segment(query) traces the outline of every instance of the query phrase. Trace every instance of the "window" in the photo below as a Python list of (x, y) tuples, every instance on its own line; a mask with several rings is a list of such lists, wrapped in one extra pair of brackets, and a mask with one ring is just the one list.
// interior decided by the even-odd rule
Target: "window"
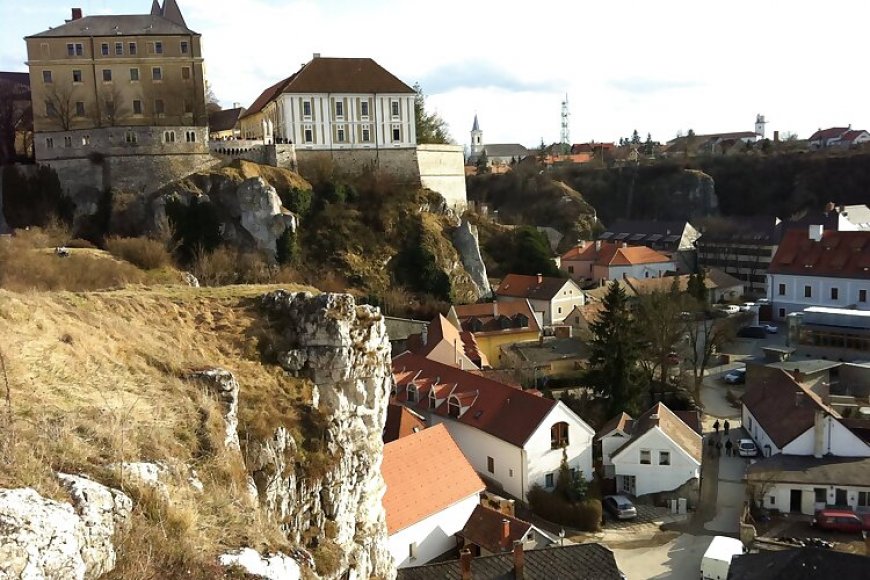
[(861, 302), (867, 302), (867, 290), (865, 289), (860, 289), (858, 295), (858, 301)]
[(112, 80), (112, 70), (110, 69), (104, 69), (103, 68), (102, 73), (103, 82), (111, 82)]
[(514, 473), (513, 470), (514, 469), (509, 469), (509, 477), (511, 477), (512, 478)]
[(343, 106), (344, 103), (338, 100), (335, 104), (335, 111), (336, 117), (344, 117)]
[(43, 78), (43, 82), (46, 84), (51, 84), (52, 82), (52, 71), (48, 70), (43, 70), (42, 73)]
[(574, 273), (574, 267), (572, 266), (568, 266), (568, 272), (572, 274)]
[(48, 149), (52, 149), (54, 146), (53, 138), (49, 137), (50, 138), (46, 138), (45, 142), (47, 150)]
[(775, 496), (771, 495), (770, 497), (769, 495), (769, 505), (775, 505)]
[(188, 54), (189, 52), (189, 43), (186, 41), (181, 41), (180, 46), (180, 50), (181, 54)]
[(786, 293), (786, 285), (782, 283), (780, 283), (778, 287), (778, 294), (783, 297)]
[(175, 131), (164, 131), (163, 139), (165, 143), (174, 143), (176, 139), (176, 136)]
[(116, 56), (120, 56), (124, 54), (123, 46), (123, 42), (116, 42), (114, 46), (114, 52)]
[(815, 503), (827, 503), (827, 492), (825, 488), (814, 488), (814, 499)]
[(780, 308), (779, 311), (779, 316), (780, 318), (784, 318), (786, 314), (786, 312), (784, 308)]
[(303, 112), (303, 116), (308, 117), (312, 116), (312, 105), (310, 101), (306, 100), (307, 101), (303, 101), (302, 106)]
[(807, 298), (811, 298), (812, 296), (812, 290), (811, 286), (805, 286), (804, 289), (804, 297)]
[(401, 140), (401, 129), (397, 127), (394, 126), (392, 130), (392, 141), (397, 142)]
[(101, 55), (104, 56), (109, 56), (110, 52), (109, 51), (109, 44), (107, 43), (102, 43), (101, 46)]
[(312, 143), (313, 141), (313, 133), (312, 129), (308, 128), (306, 128), (303, 133), (304, 133), (304, 142), (307, 143)]
[[(126, 143), (130, 143), (133, 144), (137, 143), (138, 139), (138, 137), (136, 133), (132, 131), (127, 131), (125, 134), (125, 139)], [(140, 101), (134, 101), (134, 103), (138, 102)]]
[(640, 450), (640, 464), (648, 465), (651, 464), (651, 450)]
[(67, 46), (68, 56), (83, 56), (83, 44), (79, 43), (68, 43)]
[(83, 135), (81, 140), (83, 146), (86, 146), (90, 144), (90, 136), (88, 135)]
[(364, 101), (360, 103), (360, 112), (362, 117), (365, 118), (369, 116), (369, 103), (368, 101)]
[(165, 112), (165, 105), (163, 100), (161, 99), (156, 99), (154, 102), (154, 110), (155, 114), (160, 115), (164, 114)]
[(191, 77), (191, 71), (190, 67), (182, 67), (181, 72), (181, 76), (183, 80), (189, 80)]
[(75, 115), (78, 117), (84, 117), (85, 115), (85, 103), (81, 101), (77, 101), (75, 104)]
[(831, 300), (838, 300), (838, 288), (837, 288), (833, 287), (835, 288), (831, 288), (830, 295), (831, 293)]
[(394, 117), (399, 117), (400, 113), (400, 105), (398, 101), (391, 101), (391, 115)]
[(548, 488), (553, 488), (554, 486), (554, 475), (551, 473), (547, 473), (545, 476), (545, 487)]
[(666, 451), (660, 451), (659, 460), (659, 465), (670, 465), (670, 452)]
[(569, 445), (568, 426), (567, 422), (557, 422), (551, 428), (551, 449), (559, 449)]
[(341, 128), (337, 128), (337, 142), (345, 142), (346, 138), (345, 133), (345, 129)]
[(75, 83), (81, 83), (82, 81), (82, 71), (80, 70), (74, 70), (72, 71), (73, 81)]
[(558, 307), (557, 309), (557, 313), (560, 314), (562, 314), (562, 307)]
[(448, 415), (458, 418), (461, 414), (461, 406), (459, 400), (455, 396), (451, 396), (448, 401)]
[(870, 492), (860, 491), (858, 494), (858, 504), (857, 502), (858, 507), (866, 507), (870, 506)]
[(364, 142), (370, 142), (371, 140), (370, 130), (367, 126), (362, 129), (362, 134), (361, 141)]
[(154, 51), (155, 54), (163, 54), (163, 45), (161, 41), (157, 41), (153, 43)]
[(488, 472), (494, 474), (494, 460), (493, 458), (488, 456), (487, 459), (487, 468)]
[(409, 385), (407, 389), (408, 392), (407, 397), (408, 402), (418, 402), (418, 388), (414, 385)]
[(67, 136), (65, 137), (64, 138), (64, 147), (68, 148), (72, 147), (72, 138), (71, 136)]
[(152, 80), (157, 81), (162, 81), (162, 71), (161, 67), (152, 67)]
[(134, 42), (130, 42), (128, 45), (128, 51), (129, 55), (136, 55), (137, 53), (137, 44)]
[(142, 101), (140, 100), (133, 100), (133, 104), (132, 108), (134, 116), (135, 115), (142, 115), (143, 113)]
[(46, 113), (46, 117), (53, 118), (57, 117), (57, 110), (53, 102), (49, 101), (45, 101)]
[(195, 131), (186, 131), (185, 136), (186, 142), (191, 143), (195, 143), (197, 140)]
[(416, 560), (418, 556), (418, 546), (416, 542), (413, 542), (409, 544), (409, 559), (412, 560)]

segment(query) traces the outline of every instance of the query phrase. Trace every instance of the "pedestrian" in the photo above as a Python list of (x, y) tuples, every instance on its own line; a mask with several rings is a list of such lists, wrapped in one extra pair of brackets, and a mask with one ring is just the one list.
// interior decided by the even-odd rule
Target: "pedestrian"
[(726, 451), (726, 455), (730, 457), (732, 454), (733, 444), (730, 438), (726, 441), (725, 445)]
[(723, 426), (724, 434), (727, 436), (729, 433), (730, 425), (728, 420), (726, 419), (724, 422)]
[(719, 427), (720, 429), (720, 424), (718, 419), (717, 418), (713, 425), (715, 431), (718, 435)]
[(721, 452), (722, 446), (721, 441), (717, 441), (716, 444), (716, 457), (721, 456)]

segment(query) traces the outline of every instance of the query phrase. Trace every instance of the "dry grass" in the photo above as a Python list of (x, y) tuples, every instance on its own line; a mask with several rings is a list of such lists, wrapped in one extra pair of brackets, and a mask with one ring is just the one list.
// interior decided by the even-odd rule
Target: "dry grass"
[[(31, 486), (50, 497), (65, 499), (54, 477), (55, 470), (87, 473), (107, 483), (120, 485), (137, 500), (132, 528), (119, 537), (123, 554), (114, 578), (216, 577), (210, 563), (223, 546), (281, 547), (282, 538), (274, 522), (262, 521), (248, 501), (243, 463), (221, 450), (222, 431), (217, 404), (200, 384), (184, 379), (191, 369), (218, 366), (232, 370), (241, 384), (240, 432), (250, 435), (265, 433), (280, 422), (298, 431), (299, 409), (309, 402), (310, 386), (287, 378), (275, 368), (261, 364), (259, 343), (264, 323), (254, 298), (276, 287), (253, 286), (192, 289), (180, 285), (89, 293), (17, 293), (0, 290), (0, 344), (8, 371), (11, 420), (2, 419), (0, 438), (0, 487)], [(206, 492), (195, 496), (182, 481), (177, 484), (171, 505), (121, 480), (105, 466), (117, 461), (179, 461), (194, 467), (205, 485)]]
[(144, 270), (150, 270), (164, 268), (172, 264), (172, 258), (163, 242), (146, 238), (124, 238), (114, 237), (106, 240), (106, 249), (114, 256), (130, 263)]

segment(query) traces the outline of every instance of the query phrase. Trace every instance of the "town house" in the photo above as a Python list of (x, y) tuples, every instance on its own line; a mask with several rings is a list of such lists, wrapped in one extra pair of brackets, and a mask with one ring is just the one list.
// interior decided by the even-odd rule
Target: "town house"
[(504, 367), (500, 350), (502, 346), (516, 343), (539, 340), (541, 336), (541, 327), (528, 300), (518, 300), (503, 303), (499, 302), (451, 306), (447, 316), (448, 321), (463, 332), (471, 332), (482, 356), (495, 368)]
[(531, 306), (540, 325), (545, 326), (561, 323), (576, 306), (581, 306), (585, 304), (585, 296), (581, 288), (571, 279), (513, 274), (509, 274), (504, 278), (499, 286), (495, 291), (496, 301), (502, 303), (527, 300)]
[(598, 240), (592, 243), (581, 242), (563, 254), (560, 259), (560, 268), (574, 280), (582, 284), (587, 283), (602, 285), (609, 281), (630, 277), (643, 279), (663, 276), (669, 272), (676, 272), (677, 266), (671, 258), (646, 246), (630, 246), (625, 242), (605, 242)]

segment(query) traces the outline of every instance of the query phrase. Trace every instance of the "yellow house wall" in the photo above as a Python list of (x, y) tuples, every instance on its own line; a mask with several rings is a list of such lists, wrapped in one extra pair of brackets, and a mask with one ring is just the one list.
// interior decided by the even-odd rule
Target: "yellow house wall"
[(539, 338), (539, 332), (529, 331), (531, 332), (519, 332), (500, 335), (475, 335), (475, 338), (481, 351), (486, 355), (489, 360), (490, 364), (493, 368), (502, 368), (502, 360), (500, 348), (504, 345), (514, 344), (520, 342), (537, 341)]

